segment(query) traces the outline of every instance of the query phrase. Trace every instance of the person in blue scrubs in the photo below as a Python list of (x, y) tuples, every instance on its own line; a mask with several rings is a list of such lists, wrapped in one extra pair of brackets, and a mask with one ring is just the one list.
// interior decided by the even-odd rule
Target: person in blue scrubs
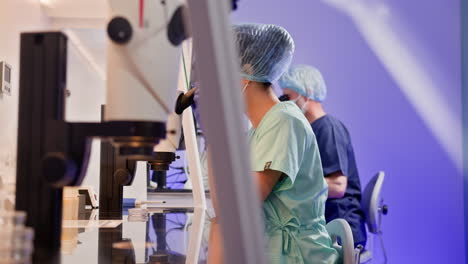
[(329, 222), (337, 218), (344, 218), (350, 225), (354, 235), (355, 246), (361, 245), (365, 247), (367, 238), (365, 226), (365, 219), (363, 211), (361, 207), (361, 186), (352, 143), (349, 132), (345, 126), (341, 121), (325, 112), (323, 108), (322, 103), (326, 97), (327, 89), (321, 73), (314, 67), (303, 65), (298, 65), (290, 68), (280, 79), (279, 83), (284, 93), (281, 99), (294, 101), (304, 114), (310, 123), (316, 136), (320, 152), (324, 175), (329, 187), (328, 198), (326, 205), (326, 220)]
[[(271, 264), (332, 264), (338, 262), (339, 256), (326, 229), (325, 208), (328, 188), (323, 175), (318, 146), (310, 124), (293, 102), (280, 102), (273, 91), (271, 83), (277, 80), (289, 66), (294, 50), (293, 40), (286, 30), (276, 25), (243, 24), (234, 27), (234, 33), (240, 57), (241, 75), (241, 85), (246, 107), (246, 114), (252, 126), (249, 132), (249, 140), (251, 151), (251, 161), (253, 172), (259, 195), (263, 203), (263, 212), (266, 240), (266, 253)], [(212, 221), (208, 264), (222, 264), (222, 253), (214, 251), (221, 241), (217, 221)]]

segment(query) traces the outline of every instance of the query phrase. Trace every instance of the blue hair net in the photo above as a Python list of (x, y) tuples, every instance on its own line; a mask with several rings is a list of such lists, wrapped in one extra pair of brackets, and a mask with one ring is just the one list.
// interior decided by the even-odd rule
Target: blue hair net
[(242, 24), (234, 26), (234, 32), (240, 57), (241, 69), (241, 76), (245, 79), (260, 82), (272, 82), (277, 80), (289, 66), (294, 52), (294, 43), (289, 33), (283, 28), (277, 25), (255, 24)]
[(322, 102), (326, 97), (327, 93), (327, 89), (322, 75), (319, 70), (311, 66), (303, 65), (297, 65), (290, 68), (287, 72), (283, 74), (279, 80), (279, 84), (282, 89), (287, 88), (292, 90), (303, 96), (315, 101)]

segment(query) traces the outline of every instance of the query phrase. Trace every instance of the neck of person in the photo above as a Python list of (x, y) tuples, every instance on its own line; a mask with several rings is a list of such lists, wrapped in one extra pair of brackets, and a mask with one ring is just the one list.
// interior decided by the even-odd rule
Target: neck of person
[(264, 84), (257, 82), (250, 82), (247, 88), (245, 89), (244, 96), (246, 104), (246, 113), (254, 129), (256, 129), (267, 112), (274, 106), (280, 102), (271, 87), (265, 87)]
[(304, 115), (311, 124), (318, 119), (326, 115), (326, 112), (325, 112), (321, 103), (316, 101), (312, 100), (309, 99), (307, 104), (306, 107)]

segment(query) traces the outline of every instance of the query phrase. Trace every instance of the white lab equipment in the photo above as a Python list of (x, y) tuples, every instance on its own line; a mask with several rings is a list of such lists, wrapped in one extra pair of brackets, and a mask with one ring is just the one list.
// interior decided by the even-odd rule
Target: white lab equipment
[(166, 121), (168, 116), (172, 111), (177, 89), (173, 85), (177, 83), (177, 75), (179, 67), (180, 46), (172, 44), (166, 37), (161, 37), (167, 30), (167, 14), (173, 14), (177, 8), (181, 5), (181, 1), (146, 1), (142, 11), (138, 4), (124, 0), (109, 0), (112, 20), (108, 23), (108, 33), (115, 30), (115, 37), (111, 33), (108, 41), (107, 102), (105, 117), (107, 121), (114, 120)]
[[(183, 111), (181, 118), (176, 112), (169, 115), (167, 126), (167, 137), (154, 147), (154, 153), (175, 153), (179, 145), (182, 127), (183, 131), (190, 172), (187, 176), (191, 181), (192, 185), (193, 201), (188, 205), (184, 202), (178, 204), (177, 200), (186, 201), (186, 197), (182, 194), (177, 195), (171, 194), (154, 193), (148, 194), (148, 199), (152, 201), (163, 199), (167, 199), (163, 207), (196, 207), (206, 209), (206, 201), (200, 160), (195, 126), (192, 109), (189, 107)], [(185, 68), (186, 65), (191, 65), (192, 51), (192, 44), (189, 39), (182, 44), (182, 52), (177, 89), (178, 93), (189, 93), (194, 91), (193, 89), (189, 92), (190, 69)], [(156, 163), (150, 167), (155, 167), (154, 173), (157, 173), (160, 166)]]

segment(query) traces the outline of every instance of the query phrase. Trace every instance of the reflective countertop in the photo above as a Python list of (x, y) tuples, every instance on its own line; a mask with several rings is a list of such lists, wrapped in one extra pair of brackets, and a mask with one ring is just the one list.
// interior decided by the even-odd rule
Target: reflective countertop
[(205, 211), (200, 209), (159, 209), (149, 209), (150, 213), (142, 219), (135, 219), (126, 215), (120, 220), (98, 220), (98, 210), (88, 210), (76, 220), (63, 220), (61, 258), (61, 264), (123, 263), (127, 264), (136, 263), (148, 263), (152, 264), (161, 263), (205, 263), (207, 252), (207, 243), (209, 223)]

